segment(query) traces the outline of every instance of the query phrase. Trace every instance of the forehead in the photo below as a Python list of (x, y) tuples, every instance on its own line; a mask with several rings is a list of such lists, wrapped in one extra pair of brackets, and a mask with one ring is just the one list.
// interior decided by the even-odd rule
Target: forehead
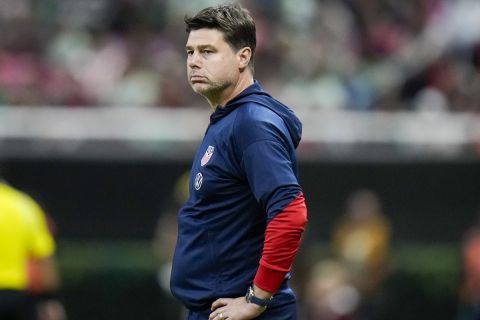
[(223, 32), (216, 29), (209, 29), (203, 28), (205, 29), (191, 30), (188, 37), (186, 46), (189, 47), (203, 46), (207, 45), (218, 46), (226, 45)]

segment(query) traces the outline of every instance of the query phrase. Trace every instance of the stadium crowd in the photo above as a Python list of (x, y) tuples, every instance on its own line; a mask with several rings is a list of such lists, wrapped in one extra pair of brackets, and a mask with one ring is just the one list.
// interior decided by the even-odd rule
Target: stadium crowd
[[(300, 2), (284, 0), (257, 0), (241, 2), (256, 16), (258, 37), (256, 76), (271, 93), (296, 108), (370, 110), (401, 110), (480, 111), (480, 3), (475, 0), (450, 1), (444, 0), (395, 1), (391, 0), (304, 0)], [(0, 4), (0, 25), (2, 29), (0, 40), (0, 105), (71, 106), (130, 106), (175, 107), (202, 105), (188, 88), (185, 69), (183, 17), (199, 8), (220, 1), (154, 0), (2, 0)]]

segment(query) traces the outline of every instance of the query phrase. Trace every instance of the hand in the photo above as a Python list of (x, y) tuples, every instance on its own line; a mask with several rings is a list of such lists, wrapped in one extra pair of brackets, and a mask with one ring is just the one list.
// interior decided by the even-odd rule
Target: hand
[(65, 310), (63, 306), (59, 301), (55, 300), (45, 300), (47, 301), (40, 302), (37, 306), (38, 319), (41, 320), (63, 320), (67, 319)]
[(237, 298), (221, 298), (217, 300), (213, 303), (211, 308), (212, 312), (209, 317), (209, 320), (247, 320), (256, 318), (264, 312), (265, 308), (264, 308), (252, 303), (247, 303), (244, 296)]

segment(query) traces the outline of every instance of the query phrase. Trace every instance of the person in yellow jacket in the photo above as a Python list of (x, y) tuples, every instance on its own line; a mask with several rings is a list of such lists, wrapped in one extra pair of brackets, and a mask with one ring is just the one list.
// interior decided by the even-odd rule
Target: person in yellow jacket
[[(39, 205), (28, 195), (12, 187), (0, 179), (0, 319), (10, 320), (65, 319), (63, 307), (55, 300), (49, 298), (39, 305), (32, 294), (32, 283), (35, 288), (35, 295), (52, 293), (56, 291), (59, 285), (59, 277), (54, 256), (55, 248), (54, 240), (48, 228), (45, 214)], [(35, 270), (35, 279), (33, 282), (30, 276), (32, 268)]]

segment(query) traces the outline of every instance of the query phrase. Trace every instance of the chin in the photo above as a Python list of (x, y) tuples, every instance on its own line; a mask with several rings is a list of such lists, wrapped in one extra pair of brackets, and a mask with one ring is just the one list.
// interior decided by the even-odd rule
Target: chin
[(191, 85), (191, 86), (194, 92), (203, 96), (204, 95), (208, 95), (208, 93), (212, 91), (212, 89), (208, 84), (202, 83), (195, 83)]

